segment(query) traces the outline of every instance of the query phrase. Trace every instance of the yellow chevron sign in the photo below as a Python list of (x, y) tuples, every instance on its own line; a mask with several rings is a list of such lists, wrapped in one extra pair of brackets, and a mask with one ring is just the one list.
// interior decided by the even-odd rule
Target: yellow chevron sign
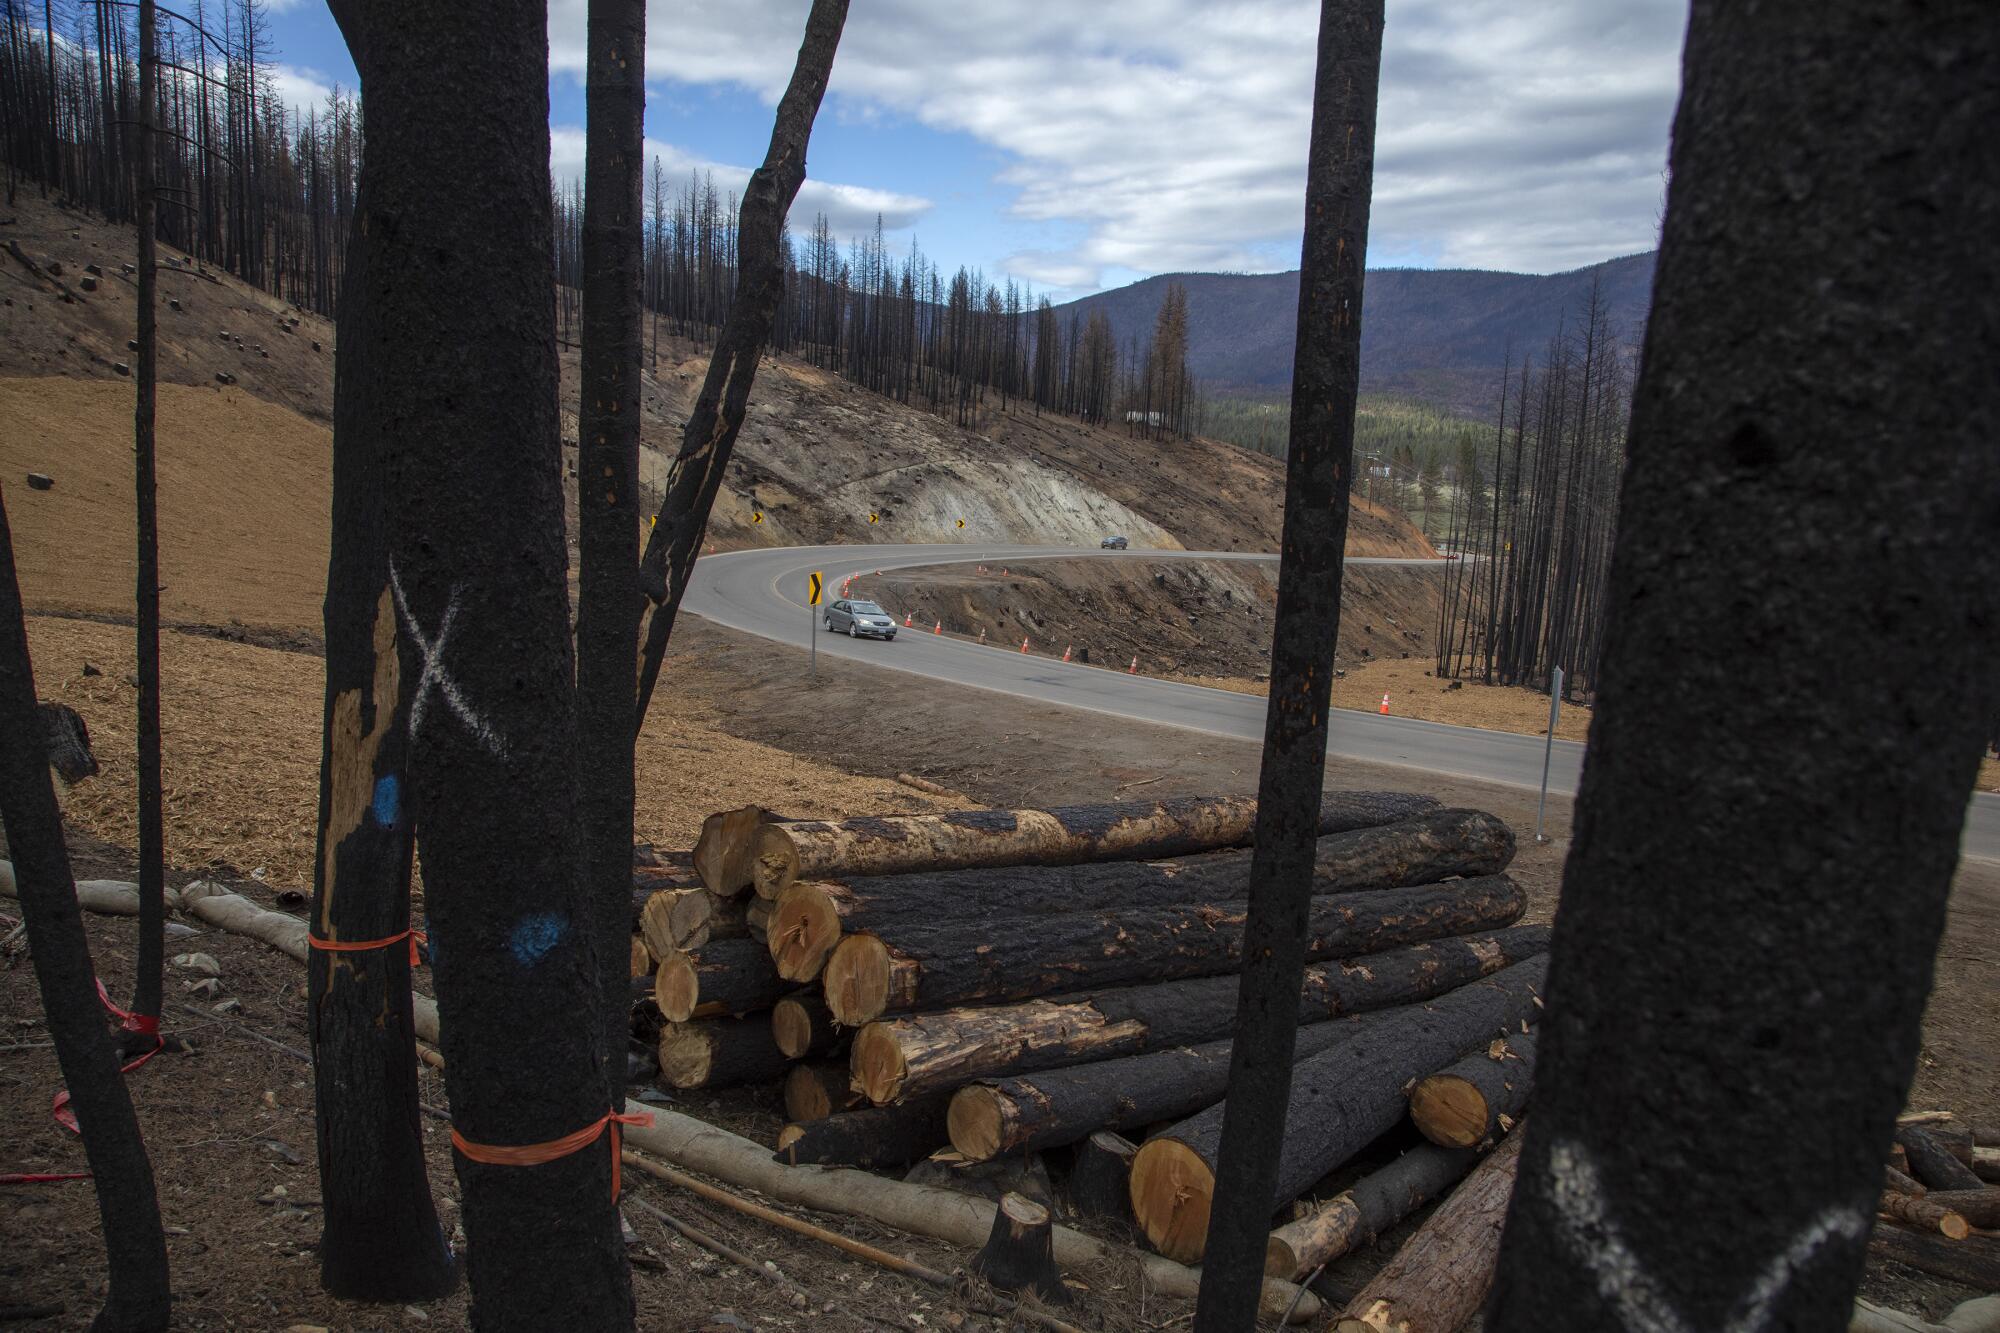
[(822, 571), (812, 571), (809, 576), (809, 605), (816, 606), (820, 604), (822, 596), (823, 580)]

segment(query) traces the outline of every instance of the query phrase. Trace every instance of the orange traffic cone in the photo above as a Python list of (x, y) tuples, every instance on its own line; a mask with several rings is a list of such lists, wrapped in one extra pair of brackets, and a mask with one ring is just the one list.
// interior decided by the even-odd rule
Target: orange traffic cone
[(1070, 661), (1071, 657), (1071, 646), (1067, 644), (1061, 660), (1066, 663)]
[(934, 629), (934, 635), (941, 634), (941, 619), (936, 622)]
[(1024, 637), (1020, 651), (1024, 654), (1028, 653), (1029, 645), (1029, 639)]
[(905, 628), (911, 627), (913, 622), (913, 613), (906, 613)]
[(1382, 698), (1378, 712), (1383, 715), (1390, 714), (1389, 694), (1385, 692)]
[(1128, 669), (1128, 674), (1135, 674), (1139, 658), (1135, 655), (1131, 661), (1131, 665)]

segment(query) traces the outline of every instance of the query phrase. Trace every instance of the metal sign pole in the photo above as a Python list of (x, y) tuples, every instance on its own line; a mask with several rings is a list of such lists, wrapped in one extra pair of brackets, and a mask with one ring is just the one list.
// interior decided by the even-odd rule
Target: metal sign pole
[(1545, 753), (1540, 795), (1538, 802), (1535, 838), (1538, 845), (1550, 841), (1544, 834), (1543, 827), (1553, 743), (1559, 714), (1564, 672), (1558, 665), (1553, 671), (1550, 689), (1551, 704), (1548, 729), (1545, 741)]
[(812, 679), (816, 679), (816, 660), (817, 638), (816, 628), (817, 608), (821, 600), (823, 585), (823, 573), (817, 570), (811, 572), (808, 577), (808, 595), (806, 609), (808, 614), (809, 664), (809, 674)]

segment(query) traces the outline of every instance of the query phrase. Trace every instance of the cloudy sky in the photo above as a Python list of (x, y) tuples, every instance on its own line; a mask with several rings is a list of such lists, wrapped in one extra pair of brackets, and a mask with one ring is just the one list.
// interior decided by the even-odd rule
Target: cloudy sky
[[(871, 228), (878, 213), (896, 246), (915, 238), (936, 260), (1018, 278), (1061, 298), (1178, 270), (1272, 271), (1296, 267), (1318, 5), (1294, 0), (855, 0), (809, 154), (810, 179), (793, 214), (797, 229), (824, 211), (842, 235)], [(1389, 0), (1370, 264), (1556, 272), (1653, 246), (1686, 8), (1681, 0)], [(673, 176), (707, 168), (723, 186), (738, 184), (761, 157), (800, 37), (808, 0), (652, 0), (648, 17), (648, 146)], [(271, 18), (285, 93), (303, 101), (356, 77), (330, 18), (315, 0), (281, 0)], [(559, 178), (581, 175), (586, 0), (551, 0), (552, 163)]]

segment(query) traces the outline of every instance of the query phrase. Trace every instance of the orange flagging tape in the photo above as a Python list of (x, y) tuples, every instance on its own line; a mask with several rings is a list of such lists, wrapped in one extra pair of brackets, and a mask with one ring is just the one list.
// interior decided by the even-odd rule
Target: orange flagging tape
[(316, 950), (335, 953), (360, 952), (389, 947), (408, 939), (410, 964), (413, 969), (420, 965), (419, 946), (428, 943), (427, 934), (413, 927), (380, 940), (349, 942), (328, 941), (309, 933), (308, 940), (310, 947)]
[[(156, 1044), (152, 1048), (121, 1067), (121, 1075), (139, 1068), (164, 1049), (164, 1040), (159, 1033), (159, 1016), (127, 1012), (113, 1001), (101, 980), (96, 980), (95, 985), (100, 1002), (107, 1011), (121, 1020), (121, 1029), (154, 1038)], [(74, 1133), (81, 1133), (79, 1121), (72, 1106), (69, 1092), (66, 1087), (58, 1090), (52, 1100), (51, 1113), (56, 1122)]]
[(575, 1132), (545, 1143), (515, 1146), (478, 1144), (468, 1140), (454, 1127), (451, 1137), (454, 1147), (470, 1160), (495, 1165), (534, 1166), (566, 1157), (593, 1143), (609, 1126), (612, 1152), (612, 1195), (614, 1202), (620, 1196), (622, 1125), (651, 1126), (655, 1118), (649, 1113), (627, 1113), (607, 1112), (605, 1116)]

